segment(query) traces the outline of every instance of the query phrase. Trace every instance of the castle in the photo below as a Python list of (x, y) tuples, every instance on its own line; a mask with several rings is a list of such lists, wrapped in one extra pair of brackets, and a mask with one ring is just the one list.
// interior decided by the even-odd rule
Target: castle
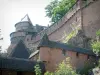
[[(8, 57), (12, 58), (27, 59), (31, 61), (35, 60), (35, 61), (39, 59), (44, 62), (46, 70), (53, 71), (54, 71), (56, 67), (55, 65), (58, 64), (68, 56), (69, 57), (71, 57), (72, 66), (76, 68), (77, 69), (82, 69), (84, 66), (86, 61), (87, 61), (92, 64), (95, 62), (95, 55), (90, 49), (90, 39), (95, 39), (96, 37), (96, 31), (100, 29), (100, 10), (99, 4), (100, 6), (100, 0), (77, 0), (77, 1), (71, 9), (56, 23), (48, 27), (36, 25), (37, 26), (33, 26), (31, 21), (28, 15), (27, 15), (19, 22), (15, 24), (16, 31), (10, 34), (11, 40), (11, 44), (8, 49)], [(69, 34), (73, 32), (75, 33), (75, 36), (72, 38), (66, 39)], [(65, 44), (67, 42), (73, 46), (66, 44)], [(88, 60), (89, 58), (89, 62)]]

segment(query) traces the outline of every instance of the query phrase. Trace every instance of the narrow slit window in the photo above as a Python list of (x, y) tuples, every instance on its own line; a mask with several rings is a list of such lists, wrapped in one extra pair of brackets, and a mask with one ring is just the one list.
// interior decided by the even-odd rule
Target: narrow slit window
[(79, 53), (77, 51), (76, 56), (77, 57), (79, 57)]

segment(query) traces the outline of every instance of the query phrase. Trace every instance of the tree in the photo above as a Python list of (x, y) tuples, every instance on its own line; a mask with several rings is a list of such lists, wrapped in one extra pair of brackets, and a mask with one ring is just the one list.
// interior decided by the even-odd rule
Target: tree
[(45, 7), (46, 12), (46, 16), (50, 18), (52, 18), (53, 21), (51, 22), (54, 22), (53, 17), (53, 13), (54, 15), (53, 9), (58, 6), (58, 0), (53, 0), (55, 1), (50, 2), (50, 4)]
[(61, 19), (68, 11), (73, 5), (74, 3), (75, 5), (76, 0), (63, 0), (57, 1), (59, 0), (55, 0), (53, 1), (48, 5), (47, 5), (45, 9), (46, 11), (46, 16), (50, 18), (51, 18), (51, 22), (54, 23)]

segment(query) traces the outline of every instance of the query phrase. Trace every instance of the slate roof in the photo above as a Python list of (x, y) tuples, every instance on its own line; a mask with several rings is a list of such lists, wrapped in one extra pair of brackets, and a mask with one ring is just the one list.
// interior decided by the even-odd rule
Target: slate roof
[(43, 73), (45, 71), (45, 67), (43, 63), (41, 62), (32, 61), (27, 59), (13, 58), (8, 58), (0, 57), (0, 69), (6, 69), (18, 71), (23, 71), (34, 72), (35, 69), (34, 68), (35, 65), (38, 64), (39, 64), (42, 71)]
[(8, 57), (12, 51), (16, 46), (18, 44), (10, 44), (10, 45), (7, 50), (7, 51)]
[(23, 58), (28, 59), (28, 58), (30, 54), (28, 48), (27, 48), (22, 40), (19, 41), (19, 42), (14, 48), (11, 52), (9, 56), (10, 57)]
[(49, 40), (47, 34), (45, 34), (42, 39), (38, 47), (39, 50), (39, 48), (44, 46), (45, 47), (55, 48), (59, 48), (65, 50), (72, 51), (84, 54), (92, 55), (95, 56), (95, 54), (91, 51), (93, 50), (90, 50), (82, 48), (72, 46), (64, 43), (52, 41)]

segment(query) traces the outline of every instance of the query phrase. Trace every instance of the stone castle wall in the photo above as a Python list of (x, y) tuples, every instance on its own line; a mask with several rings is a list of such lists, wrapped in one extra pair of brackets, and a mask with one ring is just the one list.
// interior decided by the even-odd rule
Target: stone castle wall
[(95, 38), (95, 35), (97, 34), (95, 34), (98, 29), (100, 29), (100, 24), (99, 26), (100, 22), (100, 14), (99, 14), (100, 12), (99, 7), (100, 9), (99, 4), (100, 6), (100, 0), (92, 1), (94, 0), (88, 0), (87, 2), (83, 2), (84, 4), (82, 6), (82, 11), (81, 13), (80, 4), (80, 0), (76, 1), (78, 2), (73, 6), (74, 7), (70, 9), (68, 13), (66, 13), (64, 17), (56, 23), (53, 25), (52, 25), (45, 30), (44, 30), (37, 34), (38, 35), (30, 39), (32, 41), (28, 42), (29, 44), (29, 45), (33, 46), (37, 46), (39, 43), (42, 37), (46, 32), (47, 34), (48, 35), (50, 40), (57, 41), (62, 41), (64, 38), (65, 34), (67, 35), (77, 27), (80, 27), (82, 30), (81, 26), (82, 28), (82, 21), (83, 23), (83, 27), (85, 35), (90, 38)]
[(95, 34), (98, 29), (100, 29), (100, 9), (99, 11), (100, 7), (100, 0), (95, 1), (92, 5), (91, 3), (90, 5), (83, 9), (83, 19), (84, 31), (86, 35), (87, 36), (91, 38), (95, 38), (97, 36)]

